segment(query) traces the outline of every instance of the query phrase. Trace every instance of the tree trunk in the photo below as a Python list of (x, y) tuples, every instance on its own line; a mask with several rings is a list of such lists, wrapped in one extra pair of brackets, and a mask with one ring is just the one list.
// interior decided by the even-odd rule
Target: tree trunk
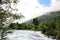
[(2, 19), (0, 19), (0, 27), (2, 27)]
[(4, 35), (5, 30), (4, 29), (2, 23), (2, 18), (0, 18), (0, 28), (3, 28), (1, 29), (0, 29), (0, 33), (1, 39), (0, 40), (5, 40)]
[(56, 38), (56, 40), (60, 40), (60, 35), (57, 35)]
[(0, 40), (5, 40), (4, 35), (4, 30), (2, 28), (1, 33), (1, 39)]
[(5, 37), (5, 33), (4, 35), (5, 31), (3, 28), (1, 31), (1, 39), (0, 40), (6, 40)]
[(60, 33), (58, 33), (56, 37), (56, 40), (60, 40)]

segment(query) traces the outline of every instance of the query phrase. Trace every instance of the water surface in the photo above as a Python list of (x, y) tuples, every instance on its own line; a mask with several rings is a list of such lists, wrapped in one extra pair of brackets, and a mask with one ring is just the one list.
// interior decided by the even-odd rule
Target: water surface
[(8, 39), (11, 40), (55, 40), (53, 39), (49, 38), (43, 34), (39, 31), (35, 31), (23, 30), (14, 30), (13, 33), (7, 35)]

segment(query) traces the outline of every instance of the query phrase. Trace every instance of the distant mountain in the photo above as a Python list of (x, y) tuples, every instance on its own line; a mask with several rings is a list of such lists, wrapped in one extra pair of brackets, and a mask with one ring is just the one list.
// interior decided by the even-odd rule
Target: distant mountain
[[(36, 17), (40, 23), (41, 22), (46, 20), (50, 20), (56, 18), (60, 18), (60, 11), (54, 11), (52, 12), (48, 12), (45, 14), (41, 16), (37, 17)], [(33, 22), (33, 19), (30, 20), (24, 23), (29, 23), (29, 24)], [(35, 19), (36, 18), (34, 18), (34, 19)]]
[(39, 21), (49, 20), (52, 19), (60, 17), (60, 11), (56, 11), (54, 12), (49, 12), (39, 17), (38, 16)]

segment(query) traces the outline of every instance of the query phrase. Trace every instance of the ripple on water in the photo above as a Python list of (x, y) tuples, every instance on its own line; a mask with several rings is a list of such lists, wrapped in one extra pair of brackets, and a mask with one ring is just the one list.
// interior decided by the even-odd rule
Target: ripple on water
[(7, 37), (11, 40), (54, 40), (50, 38), (49, 38), (43, 34), (39, 31), (35, 31), (23, 30), (14, 30), (12, 34), (8, 34)]

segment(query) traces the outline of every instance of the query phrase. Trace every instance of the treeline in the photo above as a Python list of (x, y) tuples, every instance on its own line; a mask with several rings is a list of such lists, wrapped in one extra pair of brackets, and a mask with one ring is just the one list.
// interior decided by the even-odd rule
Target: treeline
[(17, 23), (13, 23), (9, 25), (9, 29), (21, 30), (35, 30), (34, 27), (36, 27), (32, 24), (27, 24), (25, 23), (21, 24)]

